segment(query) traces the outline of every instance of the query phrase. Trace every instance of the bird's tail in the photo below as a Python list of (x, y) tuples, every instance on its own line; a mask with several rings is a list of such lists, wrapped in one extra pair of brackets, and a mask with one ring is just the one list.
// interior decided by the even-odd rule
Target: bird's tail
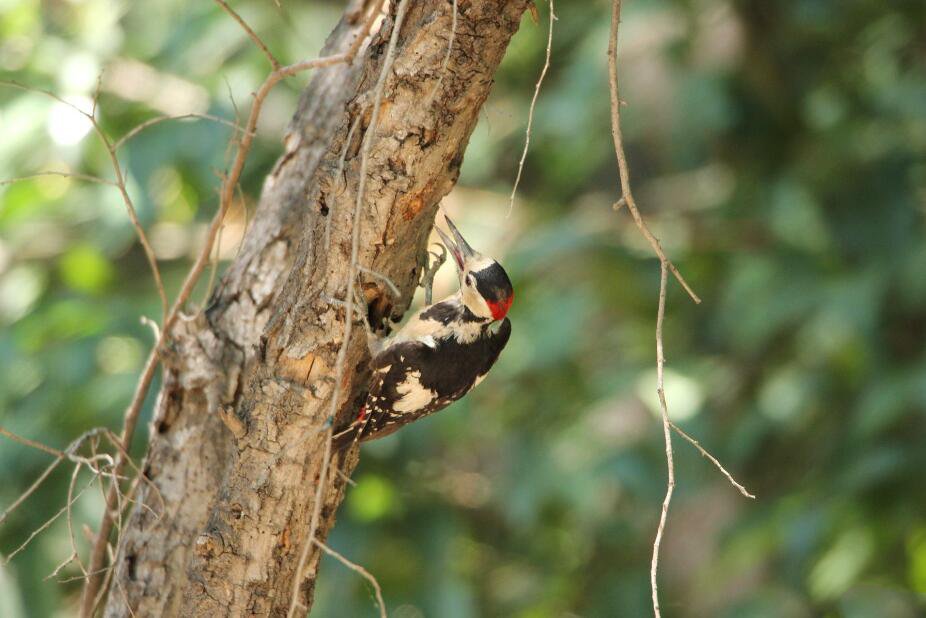
[(355, 421), (346, 427), (335, 433), (332, 438), (332, 447), (336, 452), (343, 450), (360, 441), (360, 436), (362, 432), (362, 424)]
[(332, 447), (337, 451), (345, 449), (361, 440), (369, 419), (366, 410), (366, 406), (361, 406), (360, 410), (356, 419), (351, 423), (342, 429), (335, 431), (332, 437)]

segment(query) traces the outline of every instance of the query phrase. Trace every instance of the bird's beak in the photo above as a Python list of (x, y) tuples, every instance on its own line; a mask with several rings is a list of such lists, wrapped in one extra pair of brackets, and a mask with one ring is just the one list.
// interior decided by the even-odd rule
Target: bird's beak
[(453, 236), (453, 239), (447, 236), (440, 228), (436, 228), (438, 233), (445, 245), (451, 252), (455, 260), (459, 272), (463, 272), (464, 268), (464, 264), (467, 259), (472, 257), (477, 254), (468, 244), (452, 221), (445, 214), (444, 219)]

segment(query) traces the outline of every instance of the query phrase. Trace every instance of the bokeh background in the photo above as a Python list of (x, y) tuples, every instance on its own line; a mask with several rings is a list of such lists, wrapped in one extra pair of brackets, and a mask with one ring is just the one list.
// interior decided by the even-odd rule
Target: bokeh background
[[(671, 283), (666, 317), (667, 393), (673, 418), (721, 459), (759, 498), (746, 501), (688, 445), (675, 440), (678, 483), (661, 559), (661, 598), (666, 616), (903, 618), (926, 615), (926, 8), (922, 0), (786, 0), (634, 0), (625, 7), (621, 44), (623, 115), (636, 196), (655, 233), (705, 302), (698, 307)], [(619, 189), (608, 127), (606, 56), (609, 5), (600, 0), (562, 2), (556, 15), (552, 66), (540, 97), (523, 182), (512, 215), (506, 217), (533, 86), (543, 61), (548, 10), (540, 1), (540, 24), (524, 18), (469, 147), (459, 185), (444, 203), (476, 247), (501, 258), (516, 284), (512, 341), (488, 381), (451, 409), (368, 446), (329, 544), (376, 574), (396, 618), (647, 616), (649, 559), (667, 474), (655, 396), (654, 331), (659, 267), (626, 214), (610, 211)], [(116, 190), (70, 179), (42, 178), (0, 187), (0, 424), (59, 448), (93, 425), (116, 427), (153, 337), (138, 319), (160, 311), (147, 266)], [(52, 90), (80, 106), (89, 106), (100, 72), (100, 119), (113, 138), (157, 114), (207, 113), (229, 119), (241, 114), (268, 67), (236, 25), (210, 2), (93, 0), (0, 0), (0, 71), (5, 78)], [(128, 182), (173, 297), (216, 205), (217, 174), (227, 163), (227, 126), (196, 120), (161, 124), (140, 134), (120, 151)], [(71, 109), (41, 96), (0, 87), (0, 179), (53, 169), (111, 176), (104, 149)], [(0, 616), (72, 616), (80, 582), (43, 581), (71, 551), (63, 518), (0, 570)], [(314, 56), (342, 8), (338, 1), (242, 0), (234, 3), (280, 58), (291, 61)], [(220, 266), (228, 263), (275, 156), (304, 77), (279, 86), (268, 101), (243, 181), (243, 195), (226, 220)], [(314, 616), (375, 616), (371, 590), (357, 575), (326, 558)], [(62, 469), (0, 528), (0, 553), (8, 554), (65, 502), (70, 471)], [(50, 461), (46, 455), (4, 440), (0, 445), (0, 510), (10, 504)], [(74, 507), (78, 524), (98, 521), (101, 497), (89, 490)], [(142, 453), (147, 431), (138, 432), (136, 451)], [(439, 286), (451, 285), (448, 264)]]

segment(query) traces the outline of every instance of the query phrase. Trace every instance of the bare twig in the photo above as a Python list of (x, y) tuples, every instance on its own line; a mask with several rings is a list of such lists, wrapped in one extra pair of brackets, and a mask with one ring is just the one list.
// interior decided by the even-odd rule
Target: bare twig
[(661, 408), (666, 458), (668, 472), (667, 489), (663, 503), (658, 527), (653, 546), (650, 576), (654, 613), (656, 618), (660, 618), (657, 577), (659, 550), (666, 523), (669, 506), (675, 486), (675, 475), (672, 442), (671, 441), (670, 423), (664, 389), (664, 369), (665, 361), (663, 343), (663, 328), (667, 279), (667, 261), (662, 261), (661, 266), (659, 299), (656, 328), (657, 378), (657, 392)]
[(622, 0), (612, 0), (612, 10), (608, 51), (609, 71), (609, 85), (612, 135), (620, 174), (622, 197), (612, 206), (616, 212), (625, 206), (630, 212), (638, 229), (650, 244), (660, 261), (660, 284), (656, 331), (657, 373), (657, 391), (661, 412), (668, 474), (667, 488), (653, 545), (650, 574), (653, 610), (656, 618), (660, 617), (657, 576), (658, 570), (659, 551), (666, 524), (670, 504), (675, 485), (675, 475), (671, 431), (674, 430), (693, 445), (706, 457), (713, 462), (734, 486), (746, 497), (754, 497), (727, 472), (720, 463), (694, 440), (670, 421), (664, 389), (664, 352), (663, 331), (666, 292), (669, 270), (695, 302), (700, 304), (700, 300), (665, 254), (659, 242), (650, 231), (640, 215), (631, 190), (629, 169), (624, 148), (620, 120), (620, 107), (625, 103), (619, 98), (617, 64), (617, 44)]
[[(76, 575), (76, 576), (65, 578), (57, 581), (59, 583), (64, 584), (79, 580), (85, 580), (87, 576), (81, 575)], [(112, 570), (111, 567), (106, 567), (93, 574), (102, 574)]]
[(375, 95), (370, 123), (365, 135), (362, 149), (357, 194), (351, 230), (351, 262), (348, 269), (347, 289), (345, 298), (346, 308), (344, 333), (335, 364), (335, 382), (328, 417), (329, 424), (325, 437), (325, 447), (307, 538), (296, 567), (291, 601), (287, 616), (293, 618), (299, 599), (299, 590), (303, 577), (306, 561), (318, 527), (327, 475), (331, 457), (334, 419), (340, 402), (342, 380), (353, 323), (354, 287), (357, 271), (361, 230), (361, 213), (365, 189), (370, 145), (375, 138), (386, 80), (393, 64), (399, 33), (407, 11), (409, 0), (402, 0), (397, 8), (396, 16), (383, 64), (375, 89)]
[(69, 565), (76, 557), (76, 553), (73, 553), (63, 561), (57, 565), (53, 571), (47, 576), (42, 580), (45, 581), (55, 578), (59, 575), (60, 571)]
[[(104, 504), (104, 513), (90, 557), (90, 575), (86, 581), (81, 602), (81, 618), (91, 618), (100, 582), (96, 574), (102, 567), (105, 558), (109, 535), (112, 529), (113, 521), (111, 512), (115, 505), (119, 491), (118, 484), (114, 481), (111, 485)], [(148, 387), (153, 378), (158, 362), (157, 350), (164, 338), (167, 323), (161, 333), (161, 337), (149, 356), (134, 394), (132, 402), (124, 415), (122, 432), (120, 436), (119, 443), (127, 453)], [(114, 474), (119, 475), (124, 468), (126, 459), (120, 452), (114, 467)]]
[(339, 476), (349, 485), (356, 488), (357, 483), (349, 476), (342, 471), (341, 469), (335, 470)]
[(14, 81), (0, 80), (0, 85), (16, 88), (28, 92), (42, 94), (66, 105), (87, 119), (106, 150), (115, 176), (115, 185), (121, 195), (131, 222), (138, 236), (153, 276), (162, 306), (162, 312), (166, 318), (168, 303), (161, 276), (154, 251), (138, 218), (136, 210), (126, 188), (126, 182), (113, 144), (96, 118), (96, 103), (90, 114), (76, 105), (49, 91), (24, 85)]
[(701, 454), (715, 465), (715, 466), (743, 496), (754, 500), (757, 497), (751, 493), (730, 474), (718, 460), (705, 449), (701, 445), (698, 441), (685, 432), (673, 422), (670, 423), (671, 428), (684, 439), (697, 449)]
[(612, 14), (608, 52), (610, 105), (611, 111), (611, 127), (613, 140), (618, 163), (622, 194), (623, 199), (634, 220), (637, 227), (661, 261), (666, 263), (669, 269), (695, 303), (701, 303), (700, 299), (687, 283), (673, 263), (666, 256), (659, 242), (651, 232), (640, 214), (631, 190), (629, 170), (623, 145), (623, 140), (620, 122), (620, 100), (618, 87), (617, 54), (618, 27), (620, 22), (621, 0), (612, 0)]
[(155, 321), (151, 319), (146, 316), (140, 316), (140, 323), (150, 328), (154, 337), (155, 342), (160, 339), (160, 329), (158, 325)]
[(7, 185), (26, 180), (52, 176), (76, 179), (109, 186), (116, 186), (115, 182), (91, 175), (62, 171), (48, 170), (50, 171), (39, 172), (2, 180), (0, 180), (0, 186)]
[(101, 94), (102, 90), (102, 82), (104, 73), (103, 69), (98, 73), (96, 81), (92, 101), (91, 111), (90, 114), (95, 117), (98, 108), (99, 98)]
[(36, 491), (48, 477), (61, 463), (65, 457), (59, 457), (53, 461), (33, 483), (8, 507), (0, 515), (0, 524)]
[(358, 271), (379, 279), (385, 283), (396, 299), (401, 298), (401, 292), (393, 281), (386, 275), (375, 270), (357, 264), (356, 266)]
[(263, 41), (253, 30), (240, 15), (236, 12), (223, 0), (214, 0), (217, 4), (239, 24), (249, 37), (268, 59), (273, 69), (277, 70), (281, 65)]
[(10, 554), (5, 559), (2, 563), (2, 566), (8, 565), (11, 560), (28, 546), (34, 538), (40, 534), (53, 524), (59, 517), (69, 510), (70, 506), (80, 498), (84, 492), (88, 490), (96, 478), (94, 476), (79, 492), (70, 499), (67, 504), (58, 511), (50, 518), (30, 534), (28, 538)]
[(71, 547), (74, 558), (82, 574), (86, 577), (87, 573), (79, 554), (76, 538), (73, 527), (73, 518), (71, 508), (73, 501), (74, 490), (81, 468), (81, 464), (77, 464), (72, 474), (68, 490), (66, 507), (67, 511), (67, 515), (66, 520)]
[(348, 568), (356, 572), (367, 580), (373, 588), (378, 605), (379, 612), (381, 618), (387, 618), (386, 606), (383, 597), (381, 587), (375, 577), (367, 570), (361, 566), (351, 561), (341, 554), (331, 548), (317, 539), (312, 538), (313, 542), (323, 551), (339, 561)]
[(86, 465), (97, 474), (101, 474), (94, 461), (80, 457), (74, 454), (84, 441), (105, 431), (103, 428), (95, 428), (83, 433), (69, 445), (65, 451), (60, 451), (51, 447), (17, 435), (4, 428), (0, 427), (0, 434), (21, 444), (55, 456), (56, 458), (28, 488), (8, 507), (0, 515), (0, 524), (34, 493), (58, 466), (66, 459)]
[[(109, 429), (106, 429), (102, 432), (112, 446), (116, 449), (127, 465), (131, 468), (135, 475), (133, 484), (125, 496), (126, 501), (131, 502), (137, 482), (140, 481), (150, 488), (160, 503), (162, 512), (166, 510), (167, 506), (163, 496), (157, 486), (143, 472), (133, 460), (120, 441), (119, 437)], [(150, 512), (156, 521), (160, 519), (160, 515), (143, 502), (141, 502), (141, 506)]]
[(553, 25), (557, 18), (554, 13), (554, 4), (553, 0), (549, 0), (549, 26), (546, 50), (545, 61), (539, 77), (535, 85), (535, 89), (530, 106), (525, 134), (525, 142), (520, 160), (516, 177), (510, 197), (510, 201), (507, 216), (510, 216), (513, 210), (516, 193), (519, 185), (530, 142), (534, 112), (542, 84), (550, 65), (553, 31)]
[(240, 131), (240, 129), (234, 122), (218, 116), (207, 114), (191, 113), (176, 115), (164, 115), (154, 117), (136, 126), (129, 131), (115, 142), (113, 144), (113, 148), (117, 151), (126, 143), (148, 128), (167, 121), (194, 119), (207, 120), (228, 126)]
[(17, 435), (2, 427), (0, 427), (0, 435), (26, 446), (60, 458), (65, 458), (69, 454), (36, 441)]

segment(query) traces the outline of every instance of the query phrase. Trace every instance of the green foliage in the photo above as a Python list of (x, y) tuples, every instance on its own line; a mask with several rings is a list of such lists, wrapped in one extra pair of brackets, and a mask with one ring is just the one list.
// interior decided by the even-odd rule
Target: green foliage
[[(636, 196), (652, 228), (705, 303), (695, 307), (677, 286), (670, 286), (666, 323), (667, 395), (674, 416), (759, 497), (746, 502), (688, 445), (676, 441), (678, 487), (663, 548), (661, 593), (665, 615), (734, 617), (917, 616), (926, 611), (926, 448), (926, 60), (926, 7), (922, 2), (642, 0), (625, 6), (620, 59), (625, 131)], [(512, 343), (487, 381), (458, 405), (364, 449), (364, 457), (330, 543), (379, 577), (392, 616), (647, 616), (649, 557), (665, 481), (665, 462), (652, 391), (658, 266), (625, 212), (610, 212), (619, 187), (608, 125), (606, 58), (608, 4), (599, 0), (558, 6), (552, 65), (537, 107), (531, 147), (513, 215), (505, 218), (533, 85), (543, 61), (547, 25), (523, 21), (468, 150), (460, 185), (446, 201), (475, 246), (501, 258), (517, 286)], [(0, 424), (60, 448), (90, 426), (117, 424), (151, 339), (139, 316), (159, 317), (159, 302), (120, 197), (112, 187), (44, 176), (0, 188)], [(266, 71), (266, 62), (231, 20), (210, 3), (0, 0), (0, 71), (4, 77), (51, 90), (85, 106), (104, 67), (99, 118), (114, 138), (157, 114), (195, 111), (232, 119)], [(120, 151), (131, 193), (159, 254), (168, 294), (175, 294), (202, 225), (215, 209), (216, 171), (226, 166), (227, 125), (198, 120), (161, 123), (139, 134)], [(67, 107), (39, 95), (0, 87), (0, 179), (53, 170), (112, 177), (105, 151)], [(41, 581), (71, 550), (61, 521), (0, 573), (0, 616), (42, 616), (72, 611), (78, 584)], [(242, 1), (235, 4), (281, 59), (312, 57), (341, 10), (338, 4)], [(252, 209), (304, 79), (294, 79), (273, 93), (243, 179), (244, 202)], [(326, 559), (316, 604), (318, 616), (374, 616), (371, 593), (357, 575)], [(62, 470), (0, 529), (0, 552), (8, 553), (65, 502), (69, 472)], [(0, 509), (11, 503), (48, 463), (48, 456), (5, 441), (0, 444)], [(97, 521), (100, 496), (88, 491), (75, 514), (79, 523)]]

